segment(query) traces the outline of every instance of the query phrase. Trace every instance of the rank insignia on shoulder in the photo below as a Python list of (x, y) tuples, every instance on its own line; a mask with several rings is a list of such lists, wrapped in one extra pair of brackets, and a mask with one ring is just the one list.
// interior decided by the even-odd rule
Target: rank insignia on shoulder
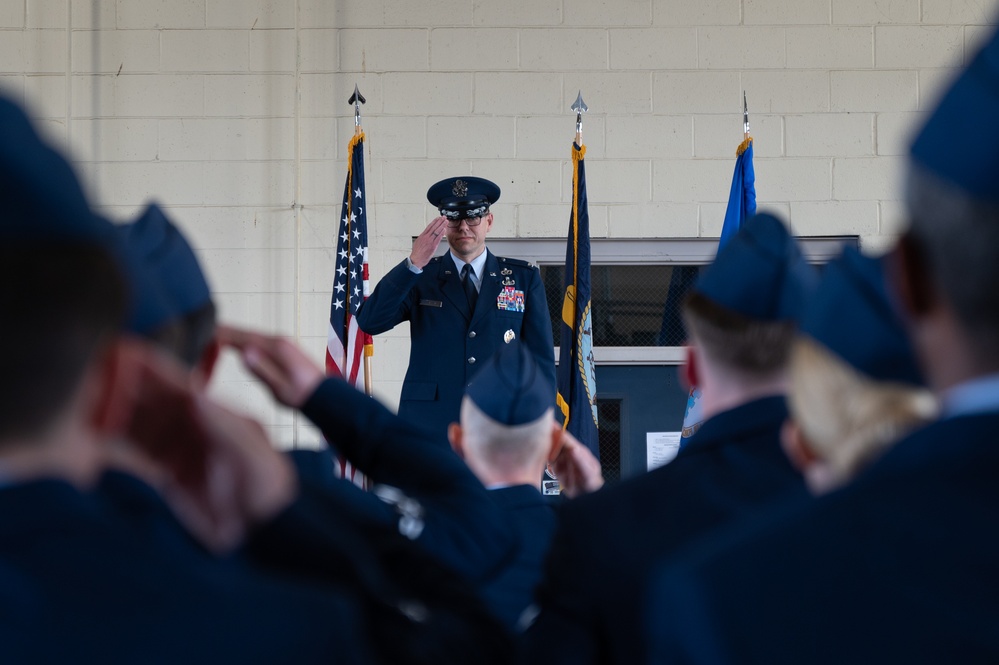
[(497, 298), (497, 308), (503, 311), (524, 312), (525, 308), (525, 295), (523, 291), (514, 289), (512, 284), (503, 288)]

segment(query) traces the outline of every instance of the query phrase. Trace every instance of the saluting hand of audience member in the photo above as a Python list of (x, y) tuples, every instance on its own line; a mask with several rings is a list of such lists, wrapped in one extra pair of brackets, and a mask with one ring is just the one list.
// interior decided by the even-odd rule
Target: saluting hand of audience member
[(568, 431), (563, 431), (559, 452), (551, 464), (553, 472), (559, 480), (563, 492), (567, 497), (572, 498), (600, 489), (604, 483), (599, 460)]
[(446, 231), (447, 225), (447, 219), (442, 216), (438, 216), (430, 222), (415, 240), (410, 258), (410, 262), (416, 267), (423, 269), (434, 255)]
[(296, 345), (290, 340), (226, 326), (219, 326), (217, 336), (221, 344), (238, 350), (247, 368), (267, 385), (277, 401), (291, 408), (301, 408), (325, 378), (323, 370)]
[(272, 518), (291, 503), (297, 494), (297, 479), (291, 463), (273, 447), (261, 425), (256, 421), (219, 405), (194, 387), (190, 377), (174, 360), (141, 342), (122, 347), (119, 371), (130, 373), (126, 383), (130, 388), (126, 433), (129, 443), (150, 462), (149, 468), (157, 474), (162, 494), (177, 517), (196, 538), (212, 551), (221, 553), (230, 551), (240, 544), (251, 527)]

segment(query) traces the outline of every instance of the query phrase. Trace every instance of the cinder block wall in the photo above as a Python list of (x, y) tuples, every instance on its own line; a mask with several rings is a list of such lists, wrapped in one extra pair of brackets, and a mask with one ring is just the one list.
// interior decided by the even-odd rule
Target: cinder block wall
[[(885, 248), (900, 227), (900, 177), (908, 135), (943, 83), (992, 29), (999, 2), (978, 0), (37, 0), (0, 0), (0, 90), (26, 103), (53, 139), (69, 148), (98, 205), (112, 218), (126, 219), (151, 197), (163, 202), (195, 242), (216, 289), (223, 319), (299, 337), (319, 361), (324, 351), (338, 207), (345, 174), (345, 146), (353, 131), (352, 110), (346, 102), (356, 82), (368, 101), (364, 114), (373, 280), (399, 261), (433, 212), (423, 198), (429, 184), (448, 175), (470, 173), (495, 179), (503, 188), (494, 237), (562, 237), (570, 193), (569, 149), (575, 126), (569, 107), (580, 88), (590, 109), (584, 124), (593, 237), (714, 237), (719, 233), (741, 126), (742, 90), (749, 95), (760, 204), (788, 216), (796, 233), (811, 235), (859, 234), (868, 250)], [(260, 416), (281, 443), (308, 445), (317, 435), (270, 402), (231, 357), (222, 363), (215, 390)], [(408, 330), (404, 326), (376, 340), (376, 393), (395, 404), (408, 356)]]

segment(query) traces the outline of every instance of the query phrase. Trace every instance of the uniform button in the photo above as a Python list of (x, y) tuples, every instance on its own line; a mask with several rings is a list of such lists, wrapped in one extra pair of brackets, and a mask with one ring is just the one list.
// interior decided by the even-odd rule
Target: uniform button
[(469, 357), (468, 359), (468, 363), (470, 364), (474, 364), (476, 361), (475, 357)]
[(475, 331), (471, 331), (470, 333), (469, 331), (469, 338), (474, 338), (476, 337), (476, 333)]

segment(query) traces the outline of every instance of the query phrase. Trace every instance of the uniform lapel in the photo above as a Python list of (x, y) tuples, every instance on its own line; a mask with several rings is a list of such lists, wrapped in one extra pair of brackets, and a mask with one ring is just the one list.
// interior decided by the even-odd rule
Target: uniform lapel
[(474, 324), (492, 308), (496, 308), (496, 304), (501, 288), (501, 280), (499, 276), (499, 263), (496, 257), (487, 250), (487, 256), (481, 281), (479, 293), (471, 323)]
[(462, 286), (457, 268), (449, 252), (445, 252), (441, 261), (438, 276), (442, 293), (466, 319), (470, 320), (471, 314), (467, 299)]

